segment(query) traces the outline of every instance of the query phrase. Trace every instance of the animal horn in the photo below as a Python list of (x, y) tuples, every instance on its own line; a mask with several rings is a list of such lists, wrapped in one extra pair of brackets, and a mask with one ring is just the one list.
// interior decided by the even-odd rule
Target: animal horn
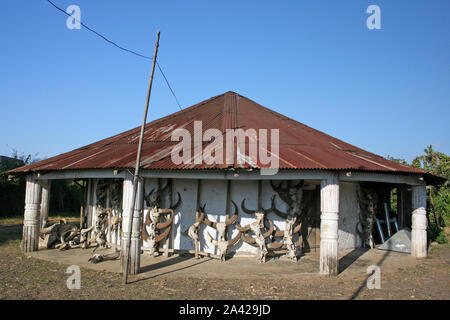
[(302, 224), (303, 223), (299, 223), (293, 230), (293, 234), (299, 233), (298, 232), (301, 230)]
[(203, 222), (207, 225), (216, 229), (216, 222), (213, 222), (209, 220), (205, 211), (206, 203), (202, 206), (204, 207), (199, 207), (204, 214)]
[(232, 246), (238, 242), (241, 237), (241, 232), (238, 232), (236, 236), (232, 239), (227, 242), (227, 246), (228, 248)]
[(244, 233), (245, 232), (249, 231), (250, 229), (250, 224), (244, 227), (240, 226), (241, 225), (236, 225), (236, 227), (239, 231)]
[(275, 201), (276, 196), (275, 194), (272, 198), (271, 203), (272, 201), (271, 211), (272, 211), (278, 216), (284, 219), (286, 219), (288, 216), (288, 214), (281, 211), (276, 208)]
[(270, 182), (271, 186), (273, 189), (274, 190), (278, 193), (287, 193), (289, 192), (289, 188), (283, 188), (281, 187), (282, 183), (282, 182), (277, 186), (274, 184), (272, 180)]
[(203, 208), (200, 204), (198, 207), (198, 211), (202, 212), (203, 214), (205, 212), (206, 202), (203, 206)]
[(171, 206), (170, 209), (175, 210), (181, 203), (182, 202), (180, 193), (178, 192), (177, 191), (178, 199), (178, 200), (175, 205)]
[(234, 212), (233, 216), (230, 219), (227, 214), (226, 218), (226, 226), (228, 226), (232, 224), (237, 220), (238, 214), (238, 207), (234, 201), (231, 201), (235, 209)]
[(247, 243), (254, 246), (256, 245), (256, 240), (253, 238), (244, 234), (243, 232), (241, 235), (242, 240)]
[(280, 249), (283, 245), (283, 240), (278, 242), (276, 241), (272, 242), (268, 244), (267, 243), (267, 248), (270, 249)]
[(174, 217), (173, 213), (169, 216), (171, 217), (166, 220), (166, 221), (162, 223), (158, 223), (156, 227), (158, 229), (162, 229), (168, 227), (172, 222)]
[(148, 212), (146, 216), (145, 214), (145, 224), (146, 226), (150, 226), (151, 222), (150, 217), (150, 212)]
[(92, 231), (93, 230), (95, 226), (91, 226), (91, 227), (85, 229), (81, 229), (80, 233), (82, 234), (82, 235)]
[(268, 220), (270, 226), (268, 231), (262, 235), (264, 236), (262, 237), (266, 238), (270, 236), (273, 232), (274, 230), (274, 226), (271, 220)]
[(196, 217), (195, 222), (200, 223), (203, 221), (204, 217), (204, 212), (201, 212), (197, 211), (196, 213)]
[(275, 231), (273, 234), (274, 237), (284, 237), (284, 230), (277, 230), (279, 231)]
[(170, 226), (168, 227), (167, 227), (165, 231), (159, 235), (155, 237), (155, 242), (157, 243), (166, 238), (169, 233), (171, 229), (171, 226)]
[(206, 214), (203, 220), (204, 223), (209, 226), (214, 228), (215, 229), (216, 229), (217, 223), (215, 222), (210, 221), (207, 217)]
[(209, 242), (213, 244), (214, 246), (218, 246), (218, 244), (217, 240), (213, 239), (211, 235), (210, 235), (208, 231), (206, 233), (206, 237), (208, 241)]
[(245, 197), (242, 201), (241, 206), (242, 210), (246, 213), (250, 215), (252, 215), (256, 212), (251, 210), (250, 210), (245, 207), (245, 199), (246, 201)]
[(154, 188), (145, 196), (144, 196), (147, 207), (151, 205), (150, 197), (155, 190)]
[(60, 224), (54, 224), (46, 228), (41, 228), (39, 231), (39, 233), (43, 235), (51, 233), (52, 230), (58, 225)]

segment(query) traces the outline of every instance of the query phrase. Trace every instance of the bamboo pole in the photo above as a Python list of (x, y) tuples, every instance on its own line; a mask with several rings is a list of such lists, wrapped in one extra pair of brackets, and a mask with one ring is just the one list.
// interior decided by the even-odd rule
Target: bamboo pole
[(128, 233), (128, 237), (126, 245), (126, 252), (124, 253), (126, 257), (125, 266), (123, 273), (123, 284), (126, 284), (128, 279), (128, 274), (130, 259), (131, 240), (132, 228), (134, 216), (134, 212), (136, 205), (136, 197), (139, 175), (139, 171), (141, 154), (145, 127), (151, 93), (152, 84), (157, 56), (160, 34), (158, 30), (154, 53), (151, 72), (148, 89), (142, 125), (141, 126), (140, 135), (137, 153), (136, 163), (134, 175), (133, 180), (133, 188), (131, 200), (131, 207), (129, 220)]

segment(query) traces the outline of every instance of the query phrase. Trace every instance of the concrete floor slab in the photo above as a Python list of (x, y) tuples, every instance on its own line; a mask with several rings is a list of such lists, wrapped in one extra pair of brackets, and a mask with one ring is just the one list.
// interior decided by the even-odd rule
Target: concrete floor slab
[[(255, 257), (232, 257), (224, 262), (208, 257), (197, 259), (191, 254), (174, 254), (167, 258), (162, 256), (152, 257), (148, 254), (142, 254), (141, 259), (141, 273), (136, 277), (141, 278), (150, 278), (169, 275), (188, 276), (207, 278), (219, 277), (223, 278), (258, 277), (287, 277), (307, 275), (312, 276), (318, 276), (319, 260), (319, 251), (305, 254), (296, 262), (291, 261), (284, 258), (271, 258), (264, 264), (259, 263)], [(366, 273), (368, 265), (378, 265), (382, 268), (395, 268), (401, 265), (405, 267), (416, 264), (418, 260), (406, 254), (388, 251), (359, 249), (340, 251), (339, 257), (340, 273)], [(92, 249), (82, 249), (78, 248), (64, 251), (54, 249), (42, 250), (26, 254), (36, 258), (68, 265), (73, 265), (94, 270), (121, 273), (120, 260), (106, 261), (95, 264), (88, 262), (92, 255)], [(104, 254), (113, 253), (114, 249), (97, 249), (95, 253)]]

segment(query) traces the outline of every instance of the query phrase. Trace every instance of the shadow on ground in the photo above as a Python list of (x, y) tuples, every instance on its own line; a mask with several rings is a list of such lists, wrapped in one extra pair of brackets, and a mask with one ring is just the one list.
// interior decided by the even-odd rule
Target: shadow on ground
[[(140, 269), (140, 274), (147, 272), (154, 271), (163, 268), (171, 266), (182, 262), (190, 260), (195, 259), (194, 255), (190, 255), (186, 254), (187, 255), (182, 255), (178, 256), (153, 264), (145, 266)], [(199, 265), (212, 260), (212, 258), (204, 258), (196, 263), (191, 264), (180, 268), (168, 271), (158, 274), (149, 276), (145, 276), (131, 282), (137, 282), (165, 275), (179, 271)]]
[(346, 254), (346, 255), (339, 259), (339, 273), (343, 272), (344, 271), (350, 266), (358, 259), (370, 249), (367, 248), (357, 248)]

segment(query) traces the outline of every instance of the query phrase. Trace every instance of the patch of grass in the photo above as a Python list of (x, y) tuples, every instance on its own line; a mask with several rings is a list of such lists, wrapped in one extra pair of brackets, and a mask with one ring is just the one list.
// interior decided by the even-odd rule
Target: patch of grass
[(20, 224), (23, 223), (23, 216), (17, 216), (13, 217), (4, 217), (0, 218), (0, 225)]
[[(54, 214), (50, 214), (49, 219), (49, 221), (58, 221), (64, 218), (68, 221), (66, 222), (71, 222), (73, 223), (79, 221), (79, 213), (73, 212), (61, 212)], [(22, 214), (21, 216), (7, 217), (1, 217), (0, 220), (0, 225), (9, 225), (22, 224), (24, 218)]]
[(0, 232), (0, 245), (5, 245), (3, 244), (10, 245), (20, 245), (21, 240), (22, 236), (22, 230), (19, 226), (19, 228), (15, 228), (1, 229)]

